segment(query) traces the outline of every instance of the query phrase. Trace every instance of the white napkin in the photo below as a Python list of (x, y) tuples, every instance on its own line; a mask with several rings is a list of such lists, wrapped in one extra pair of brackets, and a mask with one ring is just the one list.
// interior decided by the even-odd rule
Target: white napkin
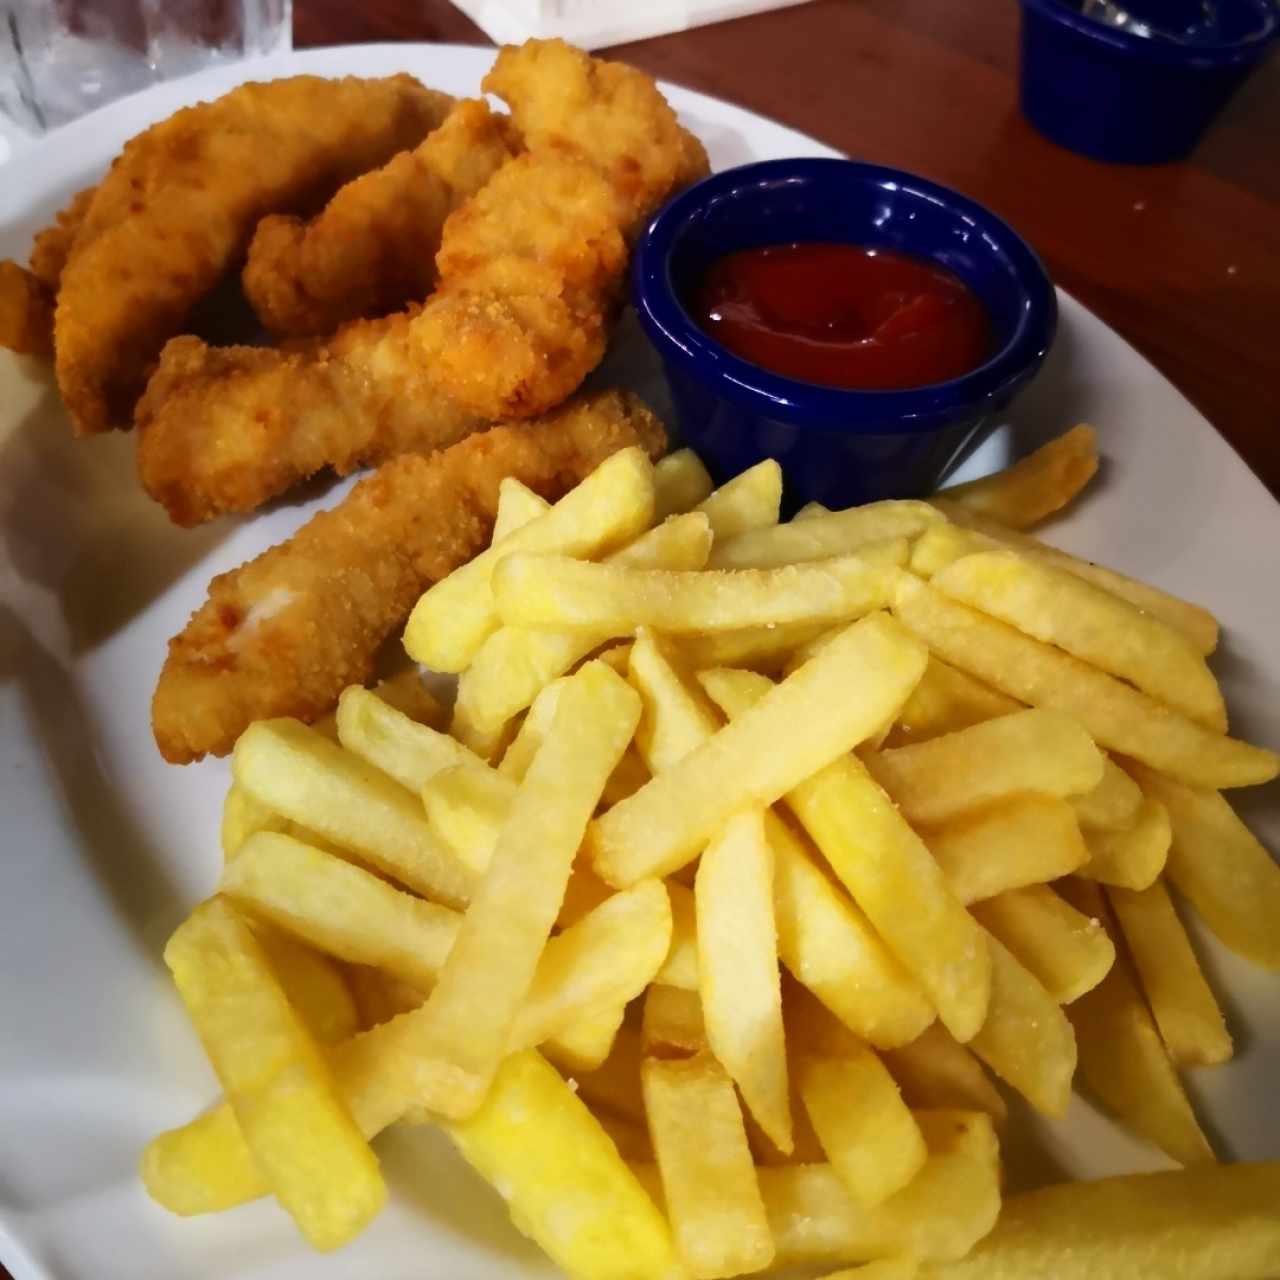
[(804, 0), (453, 0), (456, 5), (498, 43), (517, 43), (533, 37), (559, 36), (584, 49), (595, 49), (797, 4)]

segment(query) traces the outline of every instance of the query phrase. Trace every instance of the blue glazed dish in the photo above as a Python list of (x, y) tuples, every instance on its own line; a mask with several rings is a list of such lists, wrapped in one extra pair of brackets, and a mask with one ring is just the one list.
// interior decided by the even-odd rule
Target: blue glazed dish
[[(1042, 365), (1057, 328), (1055, 288), (1033, 251), (1007, 224), (983, 207), (954, 191), (897, 169), (838, 159), (793, 159), (755, 163), (715, 174), (681, 194), (654, 218), (636, 250), (632, 294), (641, 322), (663, 361), (684, 442), (697, 451), (719, 483), (766, 458), (776, 458), (784, 467), (787, 509), (815, 500), (836, 508), (885, 497), (927, 495)], [(992, 353), (984, 363), (959, 378), (907, 390), (863, 391), (816, 385), (777, 375), (732, 354), (704, 331), (683, 304), (713, 260), (740, 249), (802, 241), (844, 242), (894, 250), (936, 262), (956, 274), (985, 304), (993, 333)]]
[(1020, 96), (1023, 113), (1040, 132), (1062, 146), (1107, 162), (1158, 163), (1183, 158), (1280, 34), (1280, 12), (1272, 0), (1216, 0), (1208, 7), (1196, 0), (1122, 0), (1128, 17), (1157, 29), (1146, 35), (1087, 16), (1068, 0), (1022, 0)]

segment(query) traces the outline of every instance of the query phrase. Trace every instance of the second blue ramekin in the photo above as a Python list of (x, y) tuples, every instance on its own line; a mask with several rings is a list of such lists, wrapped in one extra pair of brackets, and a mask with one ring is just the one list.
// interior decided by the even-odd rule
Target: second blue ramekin
[[(788, 510), (814, 499), (835, 508), (884, 497), (911, 497), (930, 493), (981, 432), (1040, 368), (1053, 339), (1058, 315), (1054, 287), (1034, 252), (1004, 221), (965, 196), (901, 170), (838, 159), (791, 159), (756, 163), (718, 173), (682, 193), (654, 218), (636, 250), (632, 293), (642, 324), (664, 363), (684, 442), (698, 451), (719, 483), (767, 457), (776, 458), (784, 467)], [(933, 261), (957, 274), (985, 303), (993, 331), (993, 352), (985, 362), (960, 378), (908, 390), (857, 391), (805, 383), (769, 372), (730, 353), (698, 325), (683, 304), (711, 262), (727, 253), (764, 245), (805, 241), (845, 242), (890, 249)]]

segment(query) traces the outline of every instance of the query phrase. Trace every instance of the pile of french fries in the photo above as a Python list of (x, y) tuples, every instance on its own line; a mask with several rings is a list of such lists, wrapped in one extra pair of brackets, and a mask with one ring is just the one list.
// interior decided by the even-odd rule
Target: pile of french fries
[[(226, 862), (219, 888), (172, 936), (165, 959), (227, 1095), (222, 1103), (149, 1144), (141, 1171), (152, 1197), (178, 1214), (209, 1213), (272, 1193), (317, 1249), (345, 1244), (375, 1216), (387, 1195), (370, 1139), (393, 1123), (436, 1124), (507, 1202), (513, 1219), (569, 1276), (592, 1280), (735, 1276), (806, 1263), (845, 1277), (1263, 1278), (1280, 1272), (1280, 1163), (1218, 1166), (1181, 1083), (1178, 1069), (1229, 1059), (1233, 1041), (1180, 918), (1172, 888), (1229, 948), (1280, 969), (1280, 871), (1221, 794), (1277, 776), (1278, 756), (1227, 736), (1223, 698), (1206, 663), (1218, 626), (1204, 609), (1051, 548), (1020, 531), (1073, 497), (1096, 465), (1092, 432), (1078, 428), (1006, 472), (929, 502), (883, 502), (836, 513), (813, 507), (780, 524), (781, 470), (765, 462), (717, 490), (689, 451), (651, 465), (638, 449), (618, 453), (554, 507), (508, 480), (491, 548), (422, 596), (403, 638), (413, 660), (459, 678), (451, 713), (428, 695), (414, 670), (372, 688), (348, 688), (330, 723), (258, 722), (238, 742), (222, 831)], [(1186, 1169), (1003, 1197), (999, 1139), (1007, 1104), (994, 1078), (1047, 1116), (1062, 1116), (1074, 1083)]]

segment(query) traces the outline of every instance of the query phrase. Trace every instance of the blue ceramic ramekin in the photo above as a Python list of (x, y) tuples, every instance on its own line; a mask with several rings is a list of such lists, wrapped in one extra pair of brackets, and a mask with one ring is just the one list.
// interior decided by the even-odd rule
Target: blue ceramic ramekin
[(1060, 145), (1107, 162), (1160, 163), (1184, 157), (1280, 33), (1280, 14), (1272, 0), (1214, 0), (1208, 9), (1198, 0), (1124, 0), (1120, 7), (1134, 18), (1168, 31), (1144, 36), (1085, 15), (1071, 0), (1022, 0), (1021, 106), (1034, 127)]
[[(1033, 251), (1006, 223), (976, 203), (944, 187), (894, 168), (837, 159), (793, 159), (755, 163), (718, 173), (682, 193), (654, 218), (634, 256), (633, 297), (640, 319), (664, 363), (684, 442), (696, 449), (719, 482), (764, 459), (774, 457), (784, 466), (788, 510), (812, 499), (837, 507), (884, 497), (918, 496), (930, 492), (990, 421), (1039, 370), (1056, 332), (1057, 308), (1053, 285)], [(891, 249), (934, 261), (958, 275), (985, 303), (993, 329), (993, 355), (960, 378), (907, 390), (863, 391), (816, 385), (782, 377), (732, 354), (702, 330), (683, 303), (713, 259), (734, 251), (765, 245), (807, 241), (846, 242)]]

